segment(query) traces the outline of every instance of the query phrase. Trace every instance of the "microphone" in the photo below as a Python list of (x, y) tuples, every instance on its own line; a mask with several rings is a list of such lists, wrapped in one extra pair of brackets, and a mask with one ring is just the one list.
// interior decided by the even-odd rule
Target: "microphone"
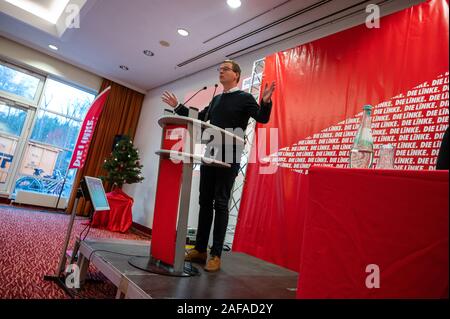
[(205, 86), (199, 90), (194, 94), (186, 101), (182, 104), (186, 106), (187, 101), (188, 102), (200, 92), (207, 89), (207, 87)]
[(209, 107), (207, 113), (205, 114), (204, 121), (205, 123), (208, 119), (208, 117), (210, 113), (212, 100), (213, 100), (218, 86), (217, 82), (214, 86), (215, 87), (214, 90), (211, 101), (209, 104)]
[(213, 98), (214, 98), (216, 91), (218, 87), (218, 86), (217, 82), (214, 86), (215, 87), (214, 90), (211, 101), (211, 103)]

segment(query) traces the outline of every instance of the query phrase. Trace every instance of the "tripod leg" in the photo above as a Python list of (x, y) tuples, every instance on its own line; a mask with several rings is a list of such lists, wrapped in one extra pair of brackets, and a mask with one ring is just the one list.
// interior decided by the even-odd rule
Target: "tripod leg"
[[(81, 192), (78, 189), (69, 223), (67, 229), (65, 241), (61, 252), (58, 266), (54, 275), (45, 275), (43, 280), (50, 280), (56, 282), (70, 297), (74, 298), (75, 296), (73, 293), (66, 285), (64, 276), (67, 259), (66, 255), (71, 235), (76, 213), (76, 209)], [(71, 258), (72, 260), (76, 254), (72, 254)]]
[(66, 261), (66, 254), (67, 248), (69, 244), (70, 238), (71, 235), (74, 222), (76, 213), (76, 209), (78, 202), (78, 196), (75, 200), (69, 223), (67, 230), (65, 241), (63, 248), (60, 255), (60, 259), (58, 267), (56, 271), (56, 277), (60, 277), (63, 272), (65, 271)]

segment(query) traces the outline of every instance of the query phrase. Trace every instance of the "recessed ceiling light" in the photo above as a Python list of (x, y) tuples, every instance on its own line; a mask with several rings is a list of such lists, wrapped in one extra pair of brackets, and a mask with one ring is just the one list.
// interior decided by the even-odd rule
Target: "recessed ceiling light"
[(189, 32), (187, 30), (183, 29), (179, 29), (177, 30), (178, 34), (180, 34), (182, 36), (188, 36), (189, 34)]
[(127, 71), (130, 69), (127, 67), (128, 66), (122, 65), (119, 67), (123, 70)]
[(58, 47), (54, 46), (56, 45), (49, 44), (51, 45), (48, 45), (50, 49), (55, 50), (55, 51), (58, 50)]
[(161, 46), (168, 47), (170, 46), (170, 43), (166, 41), (162, 40), (159, 42)]
[(241, 1), (239, 0), (227, 0), (227, 4), (232, 8), (234, 9), (240, 7), (241, 5)]
[(144, 50), (143, 53), (148, 56), (154, 56), (154, 53), (152, 51), (148, 50)]

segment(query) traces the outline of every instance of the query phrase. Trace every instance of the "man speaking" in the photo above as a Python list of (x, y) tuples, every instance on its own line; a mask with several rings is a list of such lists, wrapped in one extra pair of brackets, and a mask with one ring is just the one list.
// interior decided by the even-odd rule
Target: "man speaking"
[[(210, 258), (204, 269), (210, 272), (214, 272), (220, 270), (220, 261), (229, 217), (228, 204), (234, 182), (239, 170), (240, 162), (236, 158), (240, 159), (240, 154), (235, 155), (230, 163), (231, 167), (227, 168), (200, 165), (200, 189), (199, 204), (200, 208), (195, 248), (191, 249), (185, 256), (186, 261), (206, 263), (208, 241), (214, 214), (213, 244), (210, 253)], [(266, 84), (262, 93), (261, 105), (259, 106), (252, 95), (242, 91), (237, 87), (241, 74), (241, 70), (238, 64), (231, 60), (226, 60), (219, 66), (219, 80), (223, 87), (223, 93), (214, 97), (209, 106), (199, 112), (198, 119), (205, 122), (209, 120), (211, 124), (227, 130), (241, 129), (245, 132), (250, 116), (260, 123), (265, 123), (269, 121), (272, 105), (271, 97), (276, 85), (273, 81), (270, 86)], [(178, 102), (177, 98), (173, 93), (165, 91), (162, 97), (162, 101), (174, 108), (176, 113), (183, 116), (188, 116), (188, 108)]]

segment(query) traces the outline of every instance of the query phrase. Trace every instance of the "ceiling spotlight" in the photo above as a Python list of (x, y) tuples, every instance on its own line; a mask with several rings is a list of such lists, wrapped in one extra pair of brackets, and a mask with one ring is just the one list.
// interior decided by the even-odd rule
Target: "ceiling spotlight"
[(188, 36), (189, 34), (189, 32), (187, 30), (183, 29), (179, 29), (177, 30), (178, 34), (180, 34), (182, 36)]
[(154, 56), (154, 53), (152, 51), (148, 50), (144, 50), (143, 53), (148, 56)]
[(59, 48), (54, 45), (51, 44), (47, 46), (49, 47), (49, 48), (56, 51), (57, 50), (59, 50), (57, 49)]
[(166, 41), (162, 40), (159, 42), (161, 46), (165, 47), (169, 47), (170, 45), (170, 43)]
[(241, 6), (241, 1), (239, 0), (227, 0), (227, 4), (232, 8), (235, 9)]
[(127, 67), (128, 66), (122, 65), (119, 67), (123, 70), (127, 71), (130, 69)]

